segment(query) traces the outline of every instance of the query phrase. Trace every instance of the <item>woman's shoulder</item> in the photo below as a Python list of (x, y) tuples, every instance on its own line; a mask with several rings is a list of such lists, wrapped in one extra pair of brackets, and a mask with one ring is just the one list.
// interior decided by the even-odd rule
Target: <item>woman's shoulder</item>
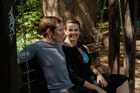
[(88, 53), (88, 49), (86, 45), (82, 44), (77, 44), (77, 47), (81, 49), (83, 51), (87, 53)]

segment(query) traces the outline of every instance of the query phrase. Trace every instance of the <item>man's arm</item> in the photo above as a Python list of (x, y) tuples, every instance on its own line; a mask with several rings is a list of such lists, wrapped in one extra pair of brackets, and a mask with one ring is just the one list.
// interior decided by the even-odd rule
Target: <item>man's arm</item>
[(17, 54), (17, 62), (20, 63), (28, 62), (29, 61), (34, 57), (36, 50), (34, 45), (30, 45), (28, 46), (22, 50), (22, 51)]

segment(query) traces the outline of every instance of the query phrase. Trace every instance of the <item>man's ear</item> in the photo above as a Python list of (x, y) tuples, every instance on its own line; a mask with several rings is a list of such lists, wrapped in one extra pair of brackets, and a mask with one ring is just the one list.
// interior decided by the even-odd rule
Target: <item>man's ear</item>
[(49, 29), (47, 29), (47, 36), (50, 38), (52, 38), (53, 34), (53, 33), (54, 32)]
[(53, 34), (54, 30), (53, 32), (50, 28), (48, 29), (47, 30), (48, 35), (49, 34)]

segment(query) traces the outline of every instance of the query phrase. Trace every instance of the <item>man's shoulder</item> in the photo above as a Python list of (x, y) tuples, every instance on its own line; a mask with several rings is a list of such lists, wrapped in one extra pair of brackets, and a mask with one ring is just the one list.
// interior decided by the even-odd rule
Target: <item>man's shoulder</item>
[(66, 47), (70, 46), (68, 44), (64, 42), (62, 45), (62, 46)]
[(74, 49), (73, 48), (75, 47), (71, 47), (66, 43), (65, 42), (62, 46), (64, 50)]
[(25, 47), (25, 50), (31, 50), (35, 51), (39, 49), (39, 47), (43, 46), (43, 43), (41, 41), (38, 41), (34, 42), (30, 44)]
[(39, 41), (38, 41), (32, 44), (32, 46), (41, 47), (52, 47), (52, 45), (48, 43), (41, 40)]

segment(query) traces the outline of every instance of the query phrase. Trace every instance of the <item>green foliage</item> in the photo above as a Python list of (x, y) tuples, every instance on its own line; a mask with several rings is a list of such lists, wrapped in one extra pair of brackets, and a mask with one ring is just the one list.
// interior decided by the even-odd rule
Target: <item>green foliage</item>
[(39, 0), (26, 0), (25, 4), (19, 5), (16, 6), (17, 13), (16, 20), (16, 27), (17, 35), (16, 33), (17, 37), (17, 50), (19, 51), (23, 49), (23, 47), (40, 38), (41, 37), (37, 34), (38, 26), (36, 25), (38, 22), (38, 21), (42, 15), (42, 8), (41, 1)]
[(96, 28), (100, 30), (100, 32), (103, 32), (108, 31), (109, 27), (109, 24), (108, 19), (109, 21), (108, 16), (108, 0), (97, 0), (97, 19), (98, 21), (96, 23)]
[(99, 22), (96, 24), (96, 28), (100, 30), (102, 32), (108, 31), (109, 27), (109, 23), (107, 22)]
[(97, 0), (97, 19), (100, 21), (107, 21), (108, 19), (108, 0)]
[(137, 19), (135, 22), (135, 26), (138, 28), (140, 28), (140, 19)]

